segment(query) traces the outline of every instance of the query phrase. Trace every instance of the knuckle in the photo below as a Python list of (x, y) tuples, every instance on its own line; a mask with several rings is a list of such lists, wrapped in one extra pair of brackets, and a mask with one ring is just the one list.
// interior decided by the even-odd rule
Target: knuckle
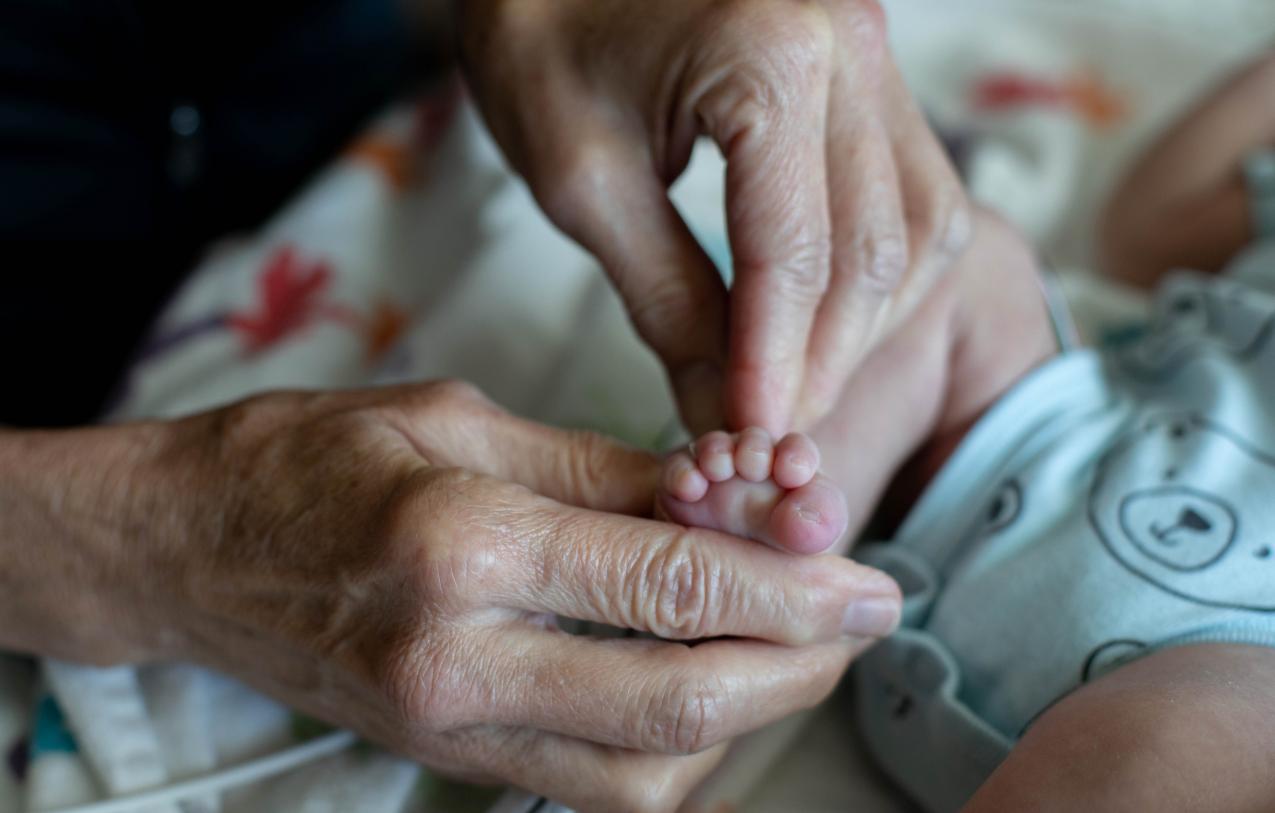
[(901, 239), (890, 237), (878, 242), (866, 251), (866, 257), (861, 269), (860, 285), (869, 293), (881, 297), (889, 296), (899, 289), (907, 273), (909, 260), (905, 242)]
[(309, 397), (298, 393), (284, 392), (274, 392), (249, 397), (217, 411), (214, 418), (216, 435), (229, 450), (229, 454), (236, 456), (248, 451), (258, 451), (272, 439), (277, 437), (281, 426), (296, 425), (299, 414), (305, 414)]
[(706, 286), (696, 280), (673, 274), (662, 274), (648, 281), (639, 289), (622, 279), (618, 281), (618, 287), (622, 296), (628, 304), (632, 321), (643, 338), (649, 342), (662, 337), (656, 335), (667, 331), (669, 327), (675, 325), (685, 327), (696, 323), (717, 304)]
[(707, 42), (714, 43), (712, 63), (734, 66), (716, 92), (707, 100), (711, 118), (741, 133), (765, 126), (797, 110), (815, 103), (822, 95), (816, 91), (829, 86), (835, 63), (836, 42), (831, 20), (820, 4), (787, 0), (737, 0), (718, 4), (703, 20)]
[(779, 81), (809, 88), (826, 84), (831, 75), (835, 43), (834, 35), (830, 21), (822, 6), (815, 3), (804, 3), (794, 7), (789, 3), (769, 3), (769, 15), (762, 20), (774, 37), (768, 50), (769, 63)]
[(386, 698), (397, 721), (411, 729), (422, 729), (432, 732), (450, 731), (465, 725), (469, 717), (467, 701), (462, 686), (463, 682), (457, 679), (457, 669), (443, 654), (447, 647), (437, 645), (430, 647), (402, 646), (384, 659), (377, 678), (382, 695)]
[(888, 19), (886, 13), (879, 0), (849, 0), (847, 12), (843, 17), (847, 22), (850, 40), (845, 44), (856, 50), (855, 54), (870, 57), (883, 57), (886, 53), (888, 26)]
[(831, 12), (836, 25), (837, 49), (851, 61), (854, 75), (863, 82), (863, 88), (879, 88), (887, 74), (886, 69), (891, 58), (888, 36), (888, 17), (879, 0), (832, 0), (835, 9)]
[(578, 490), (583, 490), (593, 484), (606, 482), (614, 477), (614, 470), (608, 465), (613, 449), (613, 442), (598, 432), (587, 430), (574, 430), (569, 435), (568, 445), (575, 453), (563, 457), (570, 470), (564, 473), (564, 482), (570, 483)]
[(812, 643), (819, 630), (825, 623), (829, 625), (839, 624), (845, 608), (859, 590), (862, 580), (855, 567), (803, 567), (797, 571), (802, 590), (785, 596), (785, 610), (797, 616), (814, 619), (818, 622), (806, 631), (811, 637), (798, 643)]
[(472, 490), (478, 476), (462, 468), (445, 467), (425, 470), (410, 479), (389, 499), (384, 520), (386, 534), (394, 539), (403, 539), (416, 542), (424, 538), (428, 541), (438, 538), (445, 540), (461, 536), (467, 531), (462, 501), (457, 498)]
[(389, 533), (394, 540), (405, 540), (409, 558), (407, 566), (415, 575), (426, 602), (435, 609), (458, 608), (469, 605), (485, 593), (498, 577), (501, 567), (498, 552), (487, 527), (491, 504), (488, 479), (463, 468), (441, 468), (427, 471), (389, 511)]
[(446, 379), (427, 383), (421, 387), (419, 395), (421, 406), (433, 410), (460, 410), (469, 411), (486, 406), (493, 406), (481, 389), (469, 382), (458, 379)]
[[(484, 726), (463, 732), (453, 732), (450, 738), (450, 765), (438, 766), (445, 776), (472, 785), (499, 785), (512, 783), (511, 762), (522, 759), (530, 748), (525, 730), (509, 727)], [(431, 804), (428, 809), (435, 809)]]
[(705, 637), (714, 624), (718, 598), (722, 594), (724, 578), (721, 570), (702, 554), (686, 532), (682, 532), (671, 542), (649, 558), (641, 573), (640, 581), (633, 593), (636, 600), (644, 603), (648, 629), (660, 637), (678, 640), (688, 640)]
[(699, 752), (723, 740), (723, 686), (714, 682), (679, 681), (662, 700), (660, 710), (652, 716), (651, 740), (656, 747), (672, 754), (687, 755)]
[(702, 114), (710, 130), (716, 134), (720, 142), (730, 145), (764, 138), (768, 124), (787, 115), (781, 110), (790, 104), (787, 93), (775, 79), (754, 66), (736, 71), (729, 80), (707, 94), (702, 102)]
[(929, 204), (908, 215), (908, 227), (911, 232), (917, 281), (922, 288), (927, 287), (936, 278), (951, 268), (967, 249), (974, 229), (973, 214), (969, 202), (961, 192), (938, 191), (932, 195)]
[(937, 228), (933, 234), (933, 243), (936, 251), (946, 263), (954, 260), (964, 252), (971, 240), (973, 228), (973, 216), (968, 202), (963, 194), (957, 193), (947, 203), (939, 205), (939, 215), (937, 221)]
[(582, 221), (593, 209), (593, 202), (605, 199), (612, 175), (614, 158), (610, 150), (603, 145), (591, 142), (566, 139), (569, 143), (569, 149), (556, 150), (535, 165), (531, 184), (542, 209), (555, 224), (570, 234), (579, 234), (582, 229)]
[(963, 192), (953, 184), (943, 184), (941, 188), (931, 190), (922, 204), (908, 213), (908, 227), (918, 235), (914, 242), (930, 254), (945, 258), (953, 258), (963, 251), (970, 237), (972, 226), (972, 214), (970, 205)]
[(829, 288), (831, 269), (831, 245), (827, 239), (819, 238), (798, 243), (792, 249), (786, 259), (774, 267), (773, 271), (778, 295), (788, 302), (811, 306), (817, 305)]

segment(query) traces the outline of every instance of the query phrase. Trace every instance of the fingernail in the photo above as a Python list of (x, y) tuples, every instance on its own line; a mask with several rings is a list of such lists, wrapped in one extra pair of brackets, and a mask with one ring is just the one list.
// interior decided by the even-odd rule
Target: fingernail
[(901, 616), (901, 602), (898, 598), (882, 596), (874, 596), (852, 602), (847, 608), (843, 618), (842, 630), (845, 635), (868, 637), (883, 637), (892, 633), (898, 626)]
[(685, 423), (694, 432), (704, 432), (724, 426), (723, 398), (724, 376), (720, 367), (710, 362), (702, 362), (684, 368), (675, 375), (673, 383)]

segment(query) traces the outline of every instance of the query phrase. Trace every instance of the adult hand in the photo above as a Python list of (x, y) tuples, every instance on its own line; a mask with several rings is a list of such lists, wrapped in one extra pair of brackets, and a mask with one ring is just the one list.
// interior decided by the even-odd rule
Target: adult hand
[[(58, 435), (26, 440), (27, 452), (0, 449), (0, 499), (10, 510), (0, 516), (0, 561), (14, 588), (0, 600), (0, 620), (40, 616), (44, 631), (14, 642), (3, 635), (27, 635), (30, 628), (0, 623), (0, 644), (101, 661), (174, 658), (195, 660), (237, 676), (291, 705), (347, 727), (446, 773), (511, 782), (585, 810), (665, 810), (675, 805), (721, 756), (721, 742), (823, 699), (854, 654), (887, 629), (868, 625), (874, 614), (854, 611), (873, 596), (897, 603), (897, 587), (884, 575), (837, 557), (798, 558), (738, 539), (648, 520), (658, 466), (651, 457), (588, 434), (556, 431), (510, 416), (464, 385), (438, 384), (402, 389), (320, 395), (271, 395), (181, 422), (76, 432), (55, 452)], [(692, 645), (667, 641), (582, 638), (557, 630), (554, 615), (607, 623), (685, 641), (734, 636)], [(17, 460), (30, 470), (53, 471), (41, 461), (63, 461), (47, 503), (71, 517), (94, 517), (70, 540), (47, 526), (58, 513), (37, 508), (43, 478), (9, 477)], [(107, 488), (87, 458), (103, 443), (130, 432), (144, 438), (130, 443)], [(81, 491), (100, 501), (128, 510), (72, 510)], [(78, 585), (50, 586), (51, 574), (85, 574)], [(59, 619), (84, 639), (60, 646)], [(101, 539), (83, 534), (105, 527), (125, 529)]]
[[(643, 339), (662, 357), (688, 424), (693, 430), (759, 425), (776, 435), (808, 425), (830, 409), (848, 377), (878, 337), (916, 302), (964, 244), (969, 229), (965, 198), (953, 171), (902, 82), (888, 52), (883, 14), (875, 0), (465, 0), (456, 5), (461, 52), (470, 84), (495, 137), (555, 223), (598, 257), (614, 280)], [(667, 198), (667, 188), (684, 170), (698, 135), (714, 138), (727, 159), (727, 212), (735, 278), (729, 297), (716, 272)]]

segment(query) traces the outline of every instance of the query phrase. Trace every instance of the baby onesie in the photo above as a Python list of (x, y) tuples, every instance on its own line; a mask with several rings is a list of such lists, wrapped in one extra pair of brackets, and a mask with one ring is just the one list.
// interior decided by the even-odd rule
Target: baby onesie
[(930, 810), (955, 810), (965, 803), (1037, 717), (1066, 694), (1129, 661), (1167, 647), (1204, 641), (1275, 646), (1275, 270), (1275, 243), (1254, 247), (1221, 278), (1179, 271), (1158, 292), (1155, 316), (1146, 336), (1119, 349), (1070, 351), (1033, 372), (995, 405), (968, 435), (889, 543), (860, 548), (856, 556), (891, 573), (905, 590), (904, 620), (900, 631), (862, 657), (855, 671), (856, 710), (869, 748), (892, 776)]

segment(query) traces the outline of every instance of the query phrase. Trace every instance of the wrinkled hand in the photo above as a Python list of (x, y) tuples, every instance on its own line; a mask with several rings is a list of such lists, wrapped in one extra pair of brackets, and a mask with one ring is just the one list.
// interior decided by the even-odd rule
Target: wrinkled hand
[[(179, 478), (163, 478), (174, 530), (145, 563), (167, 643), (162, 656), (190, 658), (228, 672), (309, 713), (351, 728), (432, 767), (464, 777), (503, 780), (550, 796), (583, 810), (663, 810), (674, 806), (720, 757), (725, 740), (817, 702), (830, 691), (853, 655), (888, 629), (850, 629), (853, 601), (875, 595), (897, 598), (897, 587), (882, 574), (836, 557), (798, 558), (738, 539), (642, 519), (651, 509), (658, 464), (651, 457), (591, 435), (553, 430), (510, 416), (464, 385), (434, 384), (402, 389), (318, 395), (271, 395), (182, 422), (165, 460), (181, 463)], [(738, 635), (693, 645), (654, 640), (600, 640), (569, 635), (555, 627), (554, 615), (607, 623), (685, 641)]]
[[(970, 227), (960, 183), (902, 83), (888, 51), (882, 11), (874, 0), (463, 0), (457, 4), (461, 51), (471, 86), (496, 138), (555, 223), (599, 258), (616, 284), (641, 336), (662, 357), (691, 430), (759, 425), (776, 435), (807, 426), (830, 409), (850, 374), (876, 340), (916, 302), (963, 246)], [(694, 141), (703, 133), (715, 140), (727, 158), (727, 211), (735, 279), (730, 295), (665, 194), (687, 164)]]

